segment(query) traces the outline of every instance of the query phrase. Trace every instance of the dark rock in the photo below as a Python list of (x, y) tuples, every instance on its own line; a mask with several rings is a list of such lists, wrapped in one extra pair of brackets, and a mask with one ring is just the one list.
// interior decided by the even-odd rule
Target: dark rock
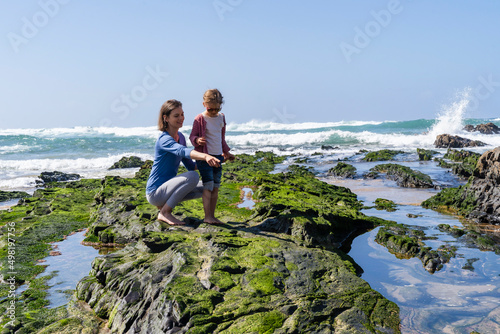
[(339, 149), (339, 147), (335, 146), (337, 147), (334, 147), (330, 145), (323, 145), (322, 144), (321, 149), (326, 150), (332, 150)]
[(465, 126), (464, 129), (466, 131), (471, 132), (475, 131), (475, 127), (473, 125), (469, 124)]
[(374, 171), (370, 171), (368, 172), (364, 174), (363, 173), (363, 178), (366, 179), (375, 179), (379, 177), (379, 173)]
[(480, 141), (475, 141), (465, 138), (459, 136), (455, 136), (447, 134), (443, 134), (437, 136), (434, 144), (436, 148), (455, 148), (472, 147), (485, 146), (486, 144)]
[(488, 122), (490, 123), (480, 124), (475, 127), (472, 125), (466, 125), (463, 129), (469, 132), (479, 132), (483, 134), (499, 134), (500, 132), (500, 128), (496, 125), (494, 123)]
[(491, 123), (481, 124), (476, 126), (475, 130), (483, 134), (499, 134), (500, 132), (500, 128), (496, 125), (490, 122)]
[(109, 169), (134, 168), (138, 168), (144, 165), (144, 161), (140, 158), (136, 156), (131, 156), (129, 157), (123, 157), (117, 162), (112, 165)]
[[(474, 177), (468, 191), (472, 192), (477, 200), (474, 214), (471, 213), (471, 216), (483, 222), (488, 222), (494, 224), (500, 224), (500, 147), (498, 147), (493, 150), (487, 151), (479, 158), (474, 174)], [(484, 215), (479, 214), (484, 212)]]
[(479, 159), (471, 177), (466, 185), (455, 188), (444, 189), (438, 194), (423, 202), (422, 205), (428, 208), (449, 208), (479, 223), (500, 224), (500, 146), (495, 149), (485, 152)]
[(56, 171), (52, 171), (54, 172), (42, 172), (40, 176), (38, 177), (42, 180), (41, 181), (37, 180), (37, 184), (40, 184), (53, 182), (74, 181), (75, 181), (81, 178), (82, 177), (78, 174), (70, 174), (62, 172)]

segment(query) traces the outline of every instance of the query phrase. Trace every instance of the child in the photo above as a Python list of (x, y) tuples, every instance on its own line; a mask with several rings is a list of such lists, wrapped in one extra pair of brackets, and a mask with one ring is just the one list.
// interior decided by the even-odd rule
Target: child
[[(211, 89), (206, 91), (203, 97), (204, 112), (195, 117), (190, 138), (192, 144), (193, 144), (196, 151), (212, 155), (221, 161), (221, 163), (225, 160), (234, 160), (234, 156), (229, 151), (230, 149), (225, 140), (226, 123), (224, 114), (219, 112), (223, 103), (223, 97), (218, 89)], [(211, 167), (204, 161), (197, 161), (197, 166), (201, 176), (204, 188), (202, 197), (205, 215), (204, 222), (211, 224), (222, 224), (224, 223), (215, 217), (215, 211), (222, 172), (222, 166)]]

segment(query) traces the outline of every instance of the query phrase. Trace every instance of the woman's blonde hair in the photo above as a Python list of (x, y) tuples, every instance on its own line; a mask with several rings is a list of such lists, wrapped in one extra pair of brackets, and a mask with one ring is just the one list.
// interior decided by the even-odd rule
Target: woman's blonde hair
[(182, 107), (182, 103), (180, 101), (173, 99), (166, 101), (162, 106), (160, 110), (158, 122), (158, 129), (163, 132), (167, 131), (168, 127), (168, 123), (164, 119), (164, 115), (168, 118), (173, 110), (177, 108)]
[(204, 93), (203, 100), (206, 103), (216, 103), (220, 105), (221, 105), (224, 103), (222, 94), (220, 92), (218, 89), (209, 89)]

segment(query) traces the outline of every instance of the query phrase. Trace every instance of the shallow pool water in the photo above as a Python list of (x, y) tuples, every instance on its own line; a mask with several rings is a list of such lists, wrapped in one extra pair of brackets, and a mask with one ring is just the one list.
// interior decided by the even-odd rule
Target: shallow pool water
[(49, 307), (52, 308), (66, 304), (69, 300), (79, 280), (88, 275), (91, 269), (91, 264), (95, 257), (99, 254), (98, 250), (90, 246), (85, 246), (81, 244), (85, 237), (84, 232), (78, 232), (78, 233), (68, 236), (66, 240), (59, 242), (53, 244), (54, 250), (60, 252), (61, 255), (45, 257), (45, 262), (39, 263), (47, 267), (39, 277), (55, 274), (47, 283), (50, 287), (48, 291), (49, 294), (47, 298), (50, 303)]
[[(349, 187), (368, 207), (377, 197), (390, 199), (399, 204), (395, 212), (372, 209), (362, 210), (366, 215), (374, 216), (404, 224), (417, 226), (433, 239), (425, 241), (426, 245), (436, 249), (440, 246), (446, 244), (457, 247), (457, 255), (440, 270), (432, 274), (426, 271), (418, 258), (399, 259), (384, 247), (374, 241), (378, 229), (370, 231), (354, 239), (349, 255), (365, 270), (361, 277), (376, 290), (399, 306), (403, 333), (411, 334), (415, 333), (430, 334), (453, 333), (468, 334), (475, 330), (482, 334), (500, 334), (500, 257), (493, 252), (483, 251), (469, 247), (450, 235), (439, 231), (437, 227), (440, 224), (462, 227), (462, 223), (457, 217), (422, 208), (420, 202), (435, 194), (435, 190), (406, 189), (395, 186), (392, 181), (376, 180), (351, 180), (347, 181), (335, 180), (334, 184)], [(407, 214), (418, 215), (410, 219)]]

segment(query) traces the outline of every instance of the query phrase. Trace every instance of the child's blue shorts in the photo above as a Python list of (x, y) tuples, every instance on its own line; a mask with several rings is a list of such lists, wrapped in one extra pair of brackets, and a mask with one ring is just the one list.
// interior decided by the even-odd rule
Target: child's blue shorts
[[(202, 160), (197, 160), (196, 163), (202, 179), (203, 184), (203, 188), (211, 191), (215, 188), (220, 188), (221, 179), (222, 173), (222, 166), (216, 167), (211, 167), (206, 161)], [(216, 158), (219, 159), (221, 164), (224, 160), (223, 155), (212, 155)]]

